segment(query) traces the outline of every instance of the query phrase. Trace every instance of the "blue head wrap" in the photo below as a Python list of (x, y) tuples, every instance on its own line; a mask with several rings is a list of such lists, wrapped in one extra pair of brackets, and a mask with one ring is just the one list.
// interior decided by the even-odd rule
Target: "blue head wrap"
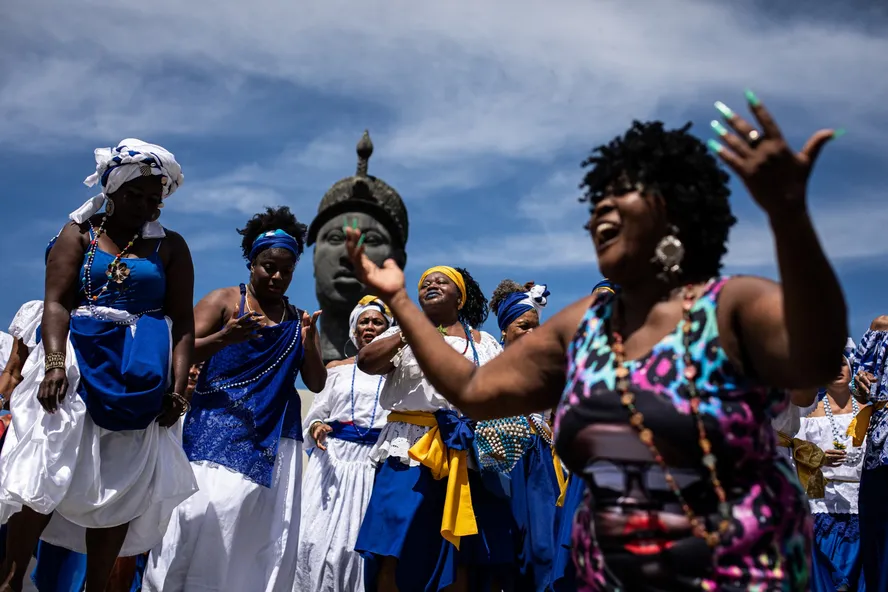
[(876, 377), (870, 392), (870, 399), (876, 401), (883, 401), (888, 400), (888, 374), (885, 369), (888, 358), (888, 331), (880, 331), (869, 329), (861, 339), (850, 361), (853, 378), (861, 370), (871, 373)]
[(593, 288), (592, 293), (594, 294), (597, 290), (602, 289), (615, 293), (616, 285), (611, 282), (607, 279), (603, 279), (596, 284)]
[(503, 332), (517, 319), (530, 310), (535, 310), (539, 313), (547, 304), (547, 298), (550, 294), (545, 284), (535, 285), (527, 292), (518, 292), (510, 294), (504, 298), (497, 309), (497, 320), (499, 328)]
[(298, 262), (301, 256), (302, 250), (296, 238), (282, 230), (278, 229), (261, 234), (261, 235), (254, 240), (249, 256), (248, 269), (260, 253), (268, 249), (275, 248), (281, 248), (290, 251)]

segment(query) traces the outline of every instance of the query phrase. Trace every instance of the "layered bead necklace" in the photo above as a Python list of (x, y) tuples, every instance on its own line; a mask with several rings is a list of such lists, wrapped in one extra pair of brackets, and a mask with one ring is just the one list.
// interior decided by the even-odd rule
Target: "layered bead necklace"
[[(845, 450), (849, 447), (841, 441), (848, 436), (843, 437), (843, 433), (838, 427), (832, 411), (828, 393), (825, 393), (823, 399), (825, 416), (828, 418), (833, 436), (833, 447), (837, 450)], [(854, 450), (852, 444), (852, 451), (848, 452), (843, 464), (850, 466), (856, 465), (861, 455), (861, 447)], [(852, 406), (852, 419), (859, 413), (859, 405), (852, 394), (851, 398)]]
[(699, 446), (703, 454), (702, 463), (707, 468), (711, 483), (718, 499), (718, 511), (721, 517), (717, 531), (712, 532), (708, 531), (705, 523), (693, 511), (655, 444), (652, 431), (644, 425), (644, 416), (635, 405), (635, 396), (631, 391), (630, 373), (626, 365), (622, 335), (615, 328), (612, 333), (612, 343), (616, 380), (616, 389), (619, 394), (621, 403), (630, 414), (629, 424), (637, 431), (640, 440), (646, 446), (661, 469), (666, 483), (677, 499), (690, 524), (694, 535), (704, 540), (711, 549), (719, 544), (722, 535), (731, 528), (731, 509), (724, 489), (717, 475), (717, 460), (712, 450), (699, 409), (700, 405), (700, 396), (696, 388), (697, 366), (691, 355), (691, 333), (692, 327), (691, 310), (697, 298), (693, 286), (686, 286), (682, 293), (683, 320), (682, 321), (684, 376), (691, 411), (697, 428)]
[(93, 231), (93, 238), (90, 243), (87, 255), (87, 260), (84, 269), (86, 296), (90, 309), (94, 311), (95, 302), (106, 292), (112, 282), (122, 284), (128, 277), (130, 271), (126, 264), (121, 261), (140, 236), (140, 232), (136, 233), (123, 249), (117, 254), (108, 266), (105, 274), (107, 279), (105, 283), (99, 290), (97, 295), (93, 290), (91, 280), (91, 273), (100, 238), (105, 232), (105, 225), (109, 216), (103, 215), (99, 228), (95, 229), (90, 221), (90, 227)]
[(350, 402), (351, 404), (351, 420), (354, 427), (360, 438), (365, 438), (373, 428), (375, 420), (381, 388), (384, 380), (384, 376), (380, 376), (377, 386), (375, 398), (368, 428), (362, 432), (357, 423), (355, 417), (355, 381), (357, 369), (357, 358), (353, 366), (353, 370), (351, 382)]

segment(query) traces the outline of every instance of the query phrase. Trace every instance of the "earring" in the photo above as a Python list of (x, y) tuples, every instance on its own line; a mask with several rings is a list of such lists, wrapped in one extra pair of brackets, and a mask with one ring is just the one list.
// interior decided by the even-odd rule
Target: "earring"
[(105, 215), (108, 217), (113, 217), (115, 210), (115, 204), (113, 200), (107, 199), (105, 206)]
[(158, 209), (151, 215), (150, 221), (155, 222), (158, 220), (161, 215), (161, 211), (162, 210)]
[(683, 244), (677, 237), (678, 229), (673, 226), (668, 234), (660, 240), (655, 249), (655, 254), (652, 260), (653, 263), (661, 267), (658, 277), (662, 280), (668, 282), (676, 276), (681, 273), (681, 265), (685, 252)]

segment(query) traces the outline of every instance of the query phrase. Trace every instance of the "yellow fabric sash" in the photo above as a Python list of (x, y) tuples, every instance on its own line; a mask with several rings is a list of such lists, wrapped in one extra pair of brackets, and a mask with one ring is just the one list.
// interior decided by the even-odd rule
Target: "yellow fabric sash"
[(431, 428), (428, 432), (408, 450), (411, 458), (430, 469), (434, 479), (440, 480), (447, 476), (447, 487), (440, 531), (442, 536), (459, 550), (461, 537), (478, 534), (478, 529), (471, 498), (468, 476), (468, 460), (467, 451), (448, 449), (442, 440), (435, 416), (429, 412), (407, 411), (391, 411), (388, 417), (387, 422), (399, 422)]
[(852, 420), (846, 434), (852, 437), (852, 445), (859, 448), (863, 443), (868, 429), (872, 414), (877, 410), (884, 408), (888, 402), (884, 401), (879, 401), (874, 403), (863, 406)]
[(825, 495), (826, 479), (823, 474), (822, 469), (825, 459), (825, 452), (814, 443), (797, 438), (793, 438), (782, 432), (778, 432), (778, 446), (790, 448), (792, 456), (796, 463), (796, 468), (799, 480), (808, 498), (813, 499), (822, 499)]

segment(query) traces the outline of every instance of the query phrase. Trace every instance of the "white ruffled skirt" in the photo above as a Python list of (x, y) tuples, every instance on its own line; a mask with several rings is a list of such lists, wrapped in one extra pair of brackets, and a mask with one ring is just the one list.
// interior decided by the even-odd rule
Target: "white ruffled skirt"
[(353, 550), (373, 488), (375, 468), (369, 457), (371, 446), (363, 444), (327, 438), (327, 452), (315, 448), (308, 463), (303, 484), (302, 513), (302, 526), (294, 592), (363, 592), (363, 559)]
[(292, 592), (295, 572), (300, 523), (300, 495), (302, 472), (302, 443), (288, 438), (282, 438), (276, 457), (272, 486), (268, 488), (248, 480), (230, 469), (209, 463), (192, 463), (192, 467), (201, 491), (177, 507), (161, 545), (152, 551), (143, 580), (143, 592), (220, 592), (224, 591), (265, 592)]
[(81, 376), (71, 342), (67, 347), (67, 369), (68, 391), (55, 414), (46, 413), (36, 398), (44, 375), (44, 352), (42, 343), (32, 350), (22, 371), (23, 380), (11, 397), (12, 420), (0, 458), (0, 523), (4, 523), (25, 505), (42, 514), (54, 514), (42, 537), (44, 541), (85, 554), (85, 528), (110, 528), (130, 523), (120, 556), (129, 556), (144, 553), (160, 543), (174, 508), (198, 489), (182, 445), (182, 423), (166, 429), (153, 422), (146, 430), (108, 431), (94, 424), (77, 390)]

